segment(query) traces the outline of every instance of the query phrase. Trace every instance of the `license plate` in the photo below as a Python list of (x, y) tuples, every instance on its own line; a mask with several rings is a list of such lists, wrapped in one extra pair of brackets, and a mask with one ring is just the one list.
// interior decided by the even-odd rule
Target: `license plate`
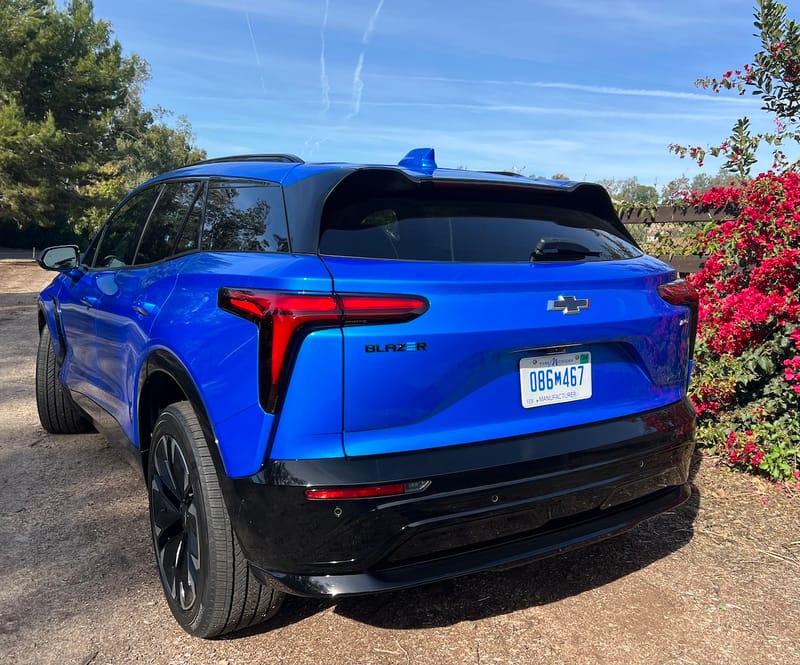
[(531, 408), (553, 404), (576, 401), (590, 398), (592, 394), (591, 353), (583, 351), (571, 353), (523, 358), (519, 362), (522, 407)]

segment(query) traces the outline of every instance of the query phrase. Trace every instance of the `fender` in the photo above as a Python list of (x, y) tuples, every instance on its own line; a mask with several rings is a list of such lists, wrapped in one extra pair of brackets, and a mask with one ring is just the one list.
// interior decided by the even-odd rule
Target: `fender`
[(37, 303), (38, 315), (38, 325), (40, 334), (45, 325), (49, 327), (53, 343), (57, 363), (59, 367), (63, 364), (66, 354), (66, 345), (59, 303), (55, 296), (51, 295), (46, 300), (40, 296)]
[[(147, 460), (150, 444), (150, 423), (154, 423), (159, 410), (170, 403), (184, 399), (188, 401), (196, 414), (216, 467), (218, 477), (222, 478), (226, 475), (217, 440), (206, 409), (199, 392), (190, 374), (178, 358), (165, 349), (155, 349), (141, 366), (137, 389), (137, 435), (142, 465), (142, 470), (146, 478), (147, 468)], [(157, 395), (155, 400), (142, 400), (144, 390), (149, 380), (160, 373), (169, 378), (182, 394), (169, 393)]]
[[(229, 516), (234, 515), (239, 508), (235, 494), (232, 490), (232, 481), (227, 474), (219, 448), (219, 444), (200, 394), (188, 371), (178, 358), (165, 349), (157, 349), (152, 352), (142, 366), (137, 387), (137, 433), (139, 441), (139, 467), (143, 475), (144, 482), (147, 483), (148, 462), (151, 430), (150, 425), (157, 417), (157, 411), (171, 403), (185, 399), (190, 403), (197, 417), (210, 452), (220, 484), (224, 487), (223, 497)], [(156, 399), (142, 401), (143, 392), (149, 380), (160, 374), (169, 379), (167, 392), (155, 395)]]

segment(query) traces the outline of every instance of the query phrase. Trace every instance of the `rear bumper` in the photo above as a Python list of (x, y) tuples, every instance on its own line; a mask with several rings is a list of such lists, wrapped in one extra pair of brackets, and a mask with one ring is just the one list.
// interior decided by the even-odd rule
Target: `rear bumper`
[[(337, 596), (405, 588), (491, 568), (510, 566), (563, 551), (619, 533), (688, 499), (688, 472), (694, 445), (695, 411), (687, 399), (664, 408), (631, 417), (524, 437), (382, 457), (268, 462), (262, 471), (251, 477), (225, 480), (225, 492), (233, 525), (255, 574), (288, 592), (308, 596)], [(305, 488), (405, 482), (429, 479), (430, 486), (419, 494), (371, 499), (328, 501), (307, 501)]]

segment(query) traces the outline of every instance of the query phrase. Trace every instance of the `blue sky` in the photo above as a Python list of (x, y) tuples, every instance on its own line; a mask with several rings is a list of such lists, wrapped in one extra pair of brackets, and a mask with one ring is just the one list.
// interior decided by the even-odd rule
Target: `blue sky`
[[(145, 102), (187, 116), (208, 156), (254, 152), (290, 152), (312, 161), (396, 162), (412, 147), (435, 147), (439, 165), (479, 169), (522, 169), (526, 175), (566, 174), (574, 179), (624, 178), (636, 175), (642, 183), (662, 185), (678, 175), (698, 173), (697, 167), (668, 153), (668, 143), (703, 144), (724, 139), (736, 118), (746, 114), (758, 125), (769, 127), (756, 99), (709, 93), (694, 87), (694, 80), (748, 63), (756, 49), (751, 0), (483, 0), (95, 0), (95, 15), (110, 21), (126, 52), (136, 52), (150, 63), (152, 77), (145, 89)], [(716, 172), (718, 164), (709, 160), (708, 172)]]

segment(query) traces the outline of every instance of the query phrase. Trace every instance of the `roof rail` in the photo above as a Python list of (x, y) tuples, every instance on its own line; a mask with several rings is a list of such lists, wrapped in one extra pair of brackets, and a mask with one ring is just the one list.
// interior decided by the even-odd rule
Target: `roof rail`
[(256, 154), (228, 156), (204, 160), (189, 164), (186, 166), (193, 166), (207, 164), (221, 163), (243, 161), (249, 162), (258, 161), (287, 163), (304, 163), (304, 160), (295, 155), (287, 153), (277, 153), (275, 154)]

